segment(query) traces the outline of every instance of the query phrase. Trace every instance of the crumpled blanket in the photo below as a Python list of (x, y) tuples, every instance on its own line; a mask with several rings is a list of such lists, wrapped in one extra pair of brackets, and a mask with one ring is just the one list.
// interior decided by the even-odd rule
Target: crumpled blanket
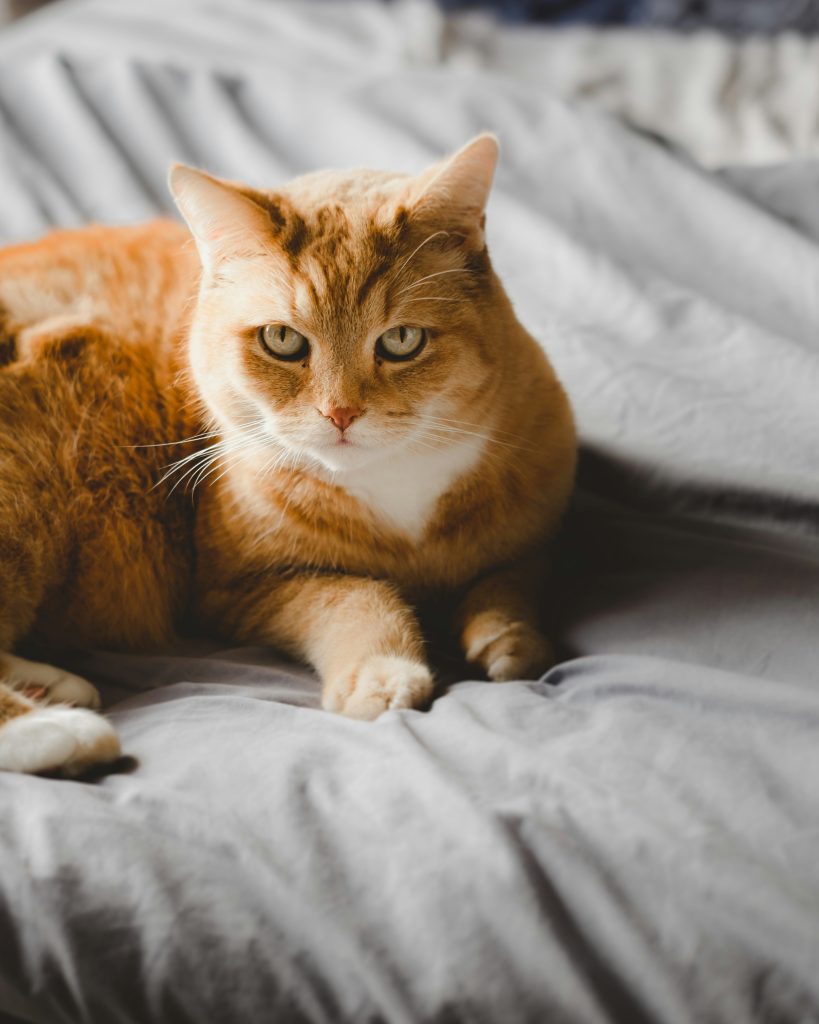
[(405, 65), (405, 37), (382, 5), (282, 5), (254, 0), (126, 0), (58, 6), (0, 37), (0, 238), (31, 238), (51, 225), (137, 220), (171, 208), (163, 180), (174, 157), (262, 186), (325, 165), (419, 168), (483, 128), (498, 132), (504, 151), (488, 218), (490, 252), (523, 321), (546, 346), (574, 402), (584, 449), (577, 497), (558, 549), (551, 610), (562, 660), (543, 680), (491, 685), (450, 671), (430, 712), (392, 712), (369, 724), (319, 712), (315, 677), (265, 650), (178, 649), (149, 656), (51, 652), (98, 683), (135, 769), (92, 783), (0, 776), (0, 1011), (37, 1024), (482, 1021), (656, 1024), (811, 1024), (819, 1019), (819, 681), (816, 652), (819, 617), (819, 237), (815, 164), (713, 175), (609, 119), (491, 69)]

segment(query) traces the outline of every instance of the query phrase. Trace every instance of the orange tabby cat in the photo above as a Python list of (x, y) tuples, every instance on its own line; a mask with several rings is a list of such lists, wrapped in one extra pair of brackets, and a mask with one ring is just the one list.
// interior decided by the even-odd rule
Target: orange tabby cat
[[(314, 665), (321, 677), (323, 707), (361, 718), (427, 703), (434, 688), (415, 611), (431, 596), (447, 595), (464, 654), (493, 680), (531, 677), (549, 666), (550, 649), (538, 626), (538, 589), (545, 575), (539, 557), (565, 506), (574, 474), (575, 438), (567, 399), (541, 349), (520, 325), (490, 263), (484, 239), (484, 210), (498, 153), (495, 138), (482, 135), (452, 157), (417, 177), (370, 171), (316, 173), (264, 194), (179, 165), (171, 172), (171, 188), (191, 233), (173, 222), (62, 232), (0, 254), (0, 650), (10, 652), (23, 641), (143, 649), (171, 640), (191, 610), (199, 627), (241, 642), (268, 643)], [(118, 741), (86, 680), (8, 653), (0, 656), (0, 769), (75, 771), (118, 755)]]

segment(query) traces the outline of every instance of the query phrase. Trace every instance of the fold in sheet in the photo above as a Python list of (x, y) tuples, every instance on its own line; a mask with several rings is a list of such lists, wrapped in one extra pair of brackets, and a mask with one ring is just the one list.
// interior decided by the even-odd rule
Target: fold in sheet
[[(563, 661), (542, 683), (452, 682), (428, 713), (396, 712), (368, 725), (321, 713), (314, 676), (259, 649), (178, 651), (163, 655), (75, 654), (64, 663), (98, 681), (135, 770), (91, 784), (7, 775), (0, 778), (0, 1010), (34, 1022), (417, 1021), (749, 1022), (817, 1020), (819, 912), (819, 699), (815, 640), (819, 611), (819, 401), (819, 252), (812, 166), (711, 176), (606, 118), (559, 103), (532, 87), (477, 69), (408, 68), (388, 5), (336, 5), (323, 21), (310, 4), (179, 2), (59, 4), (0, 37), (0, 237), (6, 243), (91, 219), (120, 224), (171, 211), (164, 184), (168, 161), (181, 159), (264, 187), (319, 166), (386, 166), (415, 171), (486, 127), (500, 134), (504, 154), (489, 215), (490, 249), (522, 319), (545, 344), (574, 401), (584, 445), (580, 492), (558, 553), (554, 601)], [(417, 30), (415, 60), (431, 60), (433, 38)]]

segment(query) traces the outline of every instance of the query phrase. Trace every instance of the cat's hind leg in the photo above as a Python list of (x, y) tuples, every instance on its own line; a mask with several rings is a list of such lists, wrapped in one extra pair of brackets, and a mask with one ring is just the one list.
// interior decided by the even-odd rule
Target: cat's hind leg
[[(77, 443), (70, 447), (71, 457), (58, 457), (66, 444), (65, 423), (78, 419), (75, 384), (46, 360), (42, 364), (14, 363), (0, 371), (0, 615), (0, 652), (10, 651), (35, 627), (42, 602), (70, 576), (72, 536), (70, 498), (76, 489), (66, 466), (73, 468)], [(31, 772), (59, 770), (66, 774), (77, 774), (94, 764), (112, 761), (119, 756), (119, 742), (109, 722), (89, 709), (98, 706), (99, 698), (90, 683), (54, 668), (2, 653), (0, 657), (0, 770)]]
[(27, 773), (58, 771), (66, 775), (78, 775), (94, 765), (115, 761), (120, 755), (120, 746), (116, 734), (108, 721), (91, 710), (58, 704), (44, 705), (0, 681), (0, 770)]

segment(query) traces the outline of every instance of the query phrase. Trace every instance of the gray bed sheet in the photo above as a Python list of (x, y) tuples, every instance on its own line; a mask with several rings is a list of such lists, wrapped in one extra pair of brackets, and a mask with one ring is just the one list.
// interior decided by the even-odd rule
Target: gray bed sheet
[(97, 680), (135, 768), (92, 784), (9, 775), (0, 776), (0, 1011), (38, 1024), (159, 1022), (424, 1021), (808, 1024), (819, 1020), (819, 248), (815, 165), (708, 175), (621, 126), (484, 71), (419, 68), (406, 4), (64, 3), (0, 37), (0, 240), (34, 236), (53, 224), (138, 220), (170, 208), (163, 183), (168, 160), (181, 159), (264, 186), (320, 165), (419, 168), (483, 128), (497, 130), (505, 151), (489, 216), (491, 250), (523, 319), (544, 342), (573, 398), (584, 445), (578, 494), (561, 542), (552, 608), (563, 659), (543, 680), (497, 685), (455, 678), (428, 712), (391, 712), (370, 724), (321, 713), (315, 677), (263, 650), (196, 646), (150, 657), (76, 651), (64, 662)]

